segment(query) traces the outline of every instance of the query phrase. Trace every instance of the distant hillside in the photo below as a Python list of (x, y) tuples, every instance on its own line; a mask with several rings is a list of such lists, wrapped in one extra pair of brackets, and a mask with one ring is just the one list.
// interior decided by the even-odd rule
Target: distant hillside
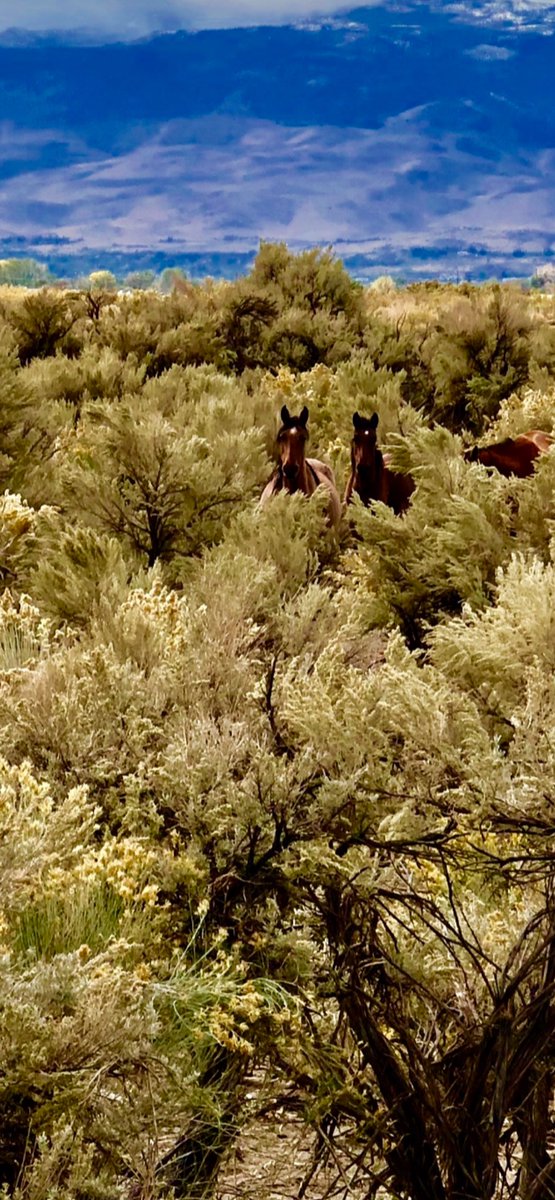
[(287, 240), (292, 247), (330, 242), (361, 277), (383, 271), (472, 275), (530, 274), (537, 263), (552, 259), (555, 247), (555, 121), (553, 99), (553, 6), (517, 5), (514, 20), (502, 20), (497, 3), (476, 5), (472, 19), (458, 8), (412, 4), (356, 9), (343, 19), (292, 27), (180, 32), (129, 44), (62, 44), (59, 38), (4, 35), (0, 45), (0, 104), (3, 152), (0, 167), (0, 254), (38, 254), (66, 270), (66, 257), (75, 255), (89, 268), (115, 254), (130, 266), (208, 258), (213, 268), (246, 261), (260, 239)]

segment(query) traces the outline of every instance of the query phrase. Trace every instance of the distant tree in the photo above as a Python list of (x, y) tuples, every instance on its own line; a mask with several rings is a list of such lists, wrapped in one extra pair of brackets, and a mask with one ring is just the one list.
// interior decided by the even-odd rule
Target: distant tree
[(90, 290), (99, 291), (115, 291), (117, 287), (117, 281), (115, 276), (111, 271), (103, 269), (89, 273), (88, 284)]
[(171, 292), (175, 289), (177, 284), (185, 282), (187, 276), (181, 267), (167, 267), (160, 273), (159, 280), (159, 286), (161, 291), (166, 294)]
[(36, 287), (40, 286), (47, 282), (49, 275), (49, 269), (47, 265), (30, 258), (12, 258), (0, 260), (0, 284), (10, 284), (19, 286)]
[(395, 281), (391, 275), (385, 274), (375, 278), (369, 286), (371, 290), (381, 293), (392, 293), (396, 292), (397, 288)]
[(155, 286), (156, 277), (155, 272), (149, 269), (144, 269), (131, 272), (126, 275), (123, 282), (125, 287), (140, 290), (146, 290)]
[(295, 255), (290, 252), (285, 244), (262, 243), (250, 277), (256, 285), (265, 287), (272, 285), (280, 292), (284, 303), (288, 305), (309, 310), (313, 316), (322, 308), (332, 316), (343, 315), (353, 318), (360, 311), (362, 289), (351, 277), (341, 261), (335, 257), (331, 249), (314, 248)]
[(546, 291), (552, 291), (555, 286), (555, 264), (543, 264), (538, 266), (530, 281), (530, 286), (536, 289)]

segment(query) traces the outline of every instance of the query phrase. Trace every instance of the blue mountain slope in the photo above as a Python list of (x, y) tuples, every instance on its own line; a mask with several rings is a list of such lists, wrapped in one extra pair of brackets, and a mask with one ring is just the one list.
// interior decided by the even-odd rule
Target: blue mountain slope
[(308, 26), (176, 33), (136, 43), (100, 45), (63, 44), (55, 37), (0, 39), (0, 237), (5, 245), (33, 246), (52, 235), (78, 247), (159, 250), (170, 237), (173, 260), (182, 252), (248, 253), (260, 238), (285, 238), (295, 246), (324, 240), (376, 267), (438, 264), (448, 271), (478, 251), (480, 268), (514, 272), (513, 258), (544, 259), (555, 251), (555, 42), (551, 34), (554, 6), (545, 6), (538, 26), (538, 8), (518, 8), (518, 20), (503, 21), (492, 2), (474, 6), (472, 19), (458, 6), (411, 4), (358, 9), (338, 20)]

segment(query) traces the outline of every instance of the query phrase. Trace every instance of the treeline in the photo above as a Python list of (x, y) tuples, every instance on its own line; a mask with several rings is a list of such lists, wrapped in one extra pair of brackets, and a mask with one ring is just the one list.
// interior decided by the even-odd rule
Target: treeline
[[(330, 253), (263, 244), (250, 276), (232, 283), (176, 281), (171, 293), (114, 294), (109, 289), (0, 291), (0, 1012), (0, 1181), (8, 1200), (104, 1200), (225, 1195), (231, 1160), (244, 1132), (273, 1134), (278, 1109), (304, 1132), (303, 1167), (291, 1163), (289, 1193), (316, 1198), (341, 1185), (346, 1195), (417, 1200), (541, 1200), (555, 1192), (550, 1144), (553, 1130), (555, 923), (552, 838), (555, 788), (555, 453), (543, 454), (529, 479), (508, 479), (464, 458), (465, 446), (533, 429), (555, 430), (555, 299), (509, 287), (357, 285)], [(417, 485), (406, 514), (353, 504), (337, 537), (324, 522), (325, 498), (280, 495), (262, 510), (257, 499), (273, 468), (277, 415), (285, 402), (293, 413), (309, 407), (310, 453), (332, 465), (341, 490), (347, 478), (353, 412), (378, 413), (381, 444)], [(240, 1186), (244, 1197), (274, 1194), (271, 1170), (245, 1159)]]
[(160, 375), (172, 366), (212, 365), (222, 372), (239, 374), (258, 368), (275, 372), (281, 366), (303, 373), (321, 363), (332, 368), (357, 354), (374, 368), (402, 377), (402, 397), (432, 420), (440, 420), (452, 429), (461, 429), (470, 422), (478, 432), (511, 392), (554, 372), (555, 355), (551, 299), (515, 287), (415, 284), (399, 291), (387, 276), (366, 289), (352, 280), (340, 262), (328, 252), (316, 250), (292, 256), (284, 245), (263, 244), (250, 275), (236, 282), (193, 283), (169, 268), (169, 297), (148, 290), (118, 297), (108, 285), (110, 272), (94, 272), (83, 291), (58, 291), (45, 287), (27, 295), (6, 289), (2, 302), (3, 321), (12, 329), (20, 363), (61, 353), (69, 359), (81, 358), (87, 348), (108, 348), (124, 361), (135, 354), (149, 377)]
[(78, 288), (82, 290), (104, 288), (110, 291), (155, 288), (165, 293), (171, 291), (175, 282), (184, 280), (186, 274), (180, 266), (172, 266), (166, 267), (157, 272), (150, 268), (138, 268), (117, 276), (111, 270), (104, 268), (96, 269), (88, 273), (74, 274), (66, 277), (51, 269), (47, 263), (28, 257), (19, 256), (14, 258), (0, 259), (0, 285), (10, 285), (19, 287), (36, 288), (50, 286), (60, 289)]

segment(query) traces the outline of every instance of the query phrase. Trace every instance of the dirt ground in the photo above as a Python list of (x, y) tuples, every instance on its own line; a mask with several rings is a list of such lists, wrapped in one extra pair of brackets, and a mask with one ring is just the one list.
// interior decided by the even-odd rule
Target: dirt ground
[(219, 1186), (216, 1193), (216, 1200), (360, 1200), (371, 1195), (377, 1200), (389, 1200), (389, 1194), (381, 1188), (374, 1192), (370, 1189), (372, 1182), (362, 1164), (353, 1164), (347, 1155), (307, 1132), (307, 1128), (294, 1113), (281, 1112), (257, 1121), (244, 1131), (220, 1174)]

